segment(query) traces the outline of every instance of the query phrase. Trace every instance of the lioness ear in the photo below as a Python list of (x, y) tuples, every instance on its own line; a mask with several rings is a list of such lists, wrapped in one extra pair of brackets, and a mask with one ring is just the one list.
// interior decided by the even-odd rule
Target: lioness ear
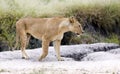
[(73, 16), (69, 18), (70, 23), (74, 23), (74, 17)]

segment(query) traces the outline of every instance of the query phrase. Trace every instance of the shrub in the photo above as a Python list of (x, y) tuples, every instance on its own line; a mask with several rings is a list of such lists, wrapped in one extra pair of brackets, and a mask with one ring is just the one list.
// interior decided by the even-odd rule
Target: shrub
[[(31, 0), (0, 0), (0, 42), (7, 43), (7, 44), (10, 48), (14, 45), (15, 41), (15, 24), (18, 19), (29, 16), (30, 17), (48, 17), (59, 16), (63, 16), (67, 17), (75, 15), (78, 20), (83, 24), (86, 25), (91, 26), (93, 27), (92, 32), (95, 30), (95, 32), (99, 32), (107, 35), (110, 35), (112, 32), (118, 34), (119, 36), (120, 32), (120, 12), (120, 1), (118, 0), (68, 0)], [(70, 37), (66, 35), (66, 37), (63, 37), (69, 39), (68, 42), (70, 41), (72, 36), (70, 36)], [(80, 37), (78, 38), (74, 39), (77, 41), (82, 37)], [(63, 44), (68, 44), (64, 42), (67, 40), (66, 39), (62, 40), (64, 41)], [(88, 32), (91, 30), (87, 30), (90, 28), (86, 29), (86, 32)], [(87, 38), (86, 35), (85, 38)], [(90, 38), (92, 38), (91, 36)], [(80, 43), (82, 43), (81, 41)]]

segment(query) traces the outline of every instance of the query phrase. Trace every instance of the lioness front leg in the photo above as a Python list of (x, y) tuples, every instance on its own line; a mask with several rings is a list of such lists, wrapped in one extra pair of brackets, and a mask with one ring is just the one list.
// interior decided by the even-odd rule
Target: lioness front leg
[(43, 50), (42, 54), (39, 59), (39, 61), (40, 61), (47, 56), (48, 52), (49, 42), (50, 44), (50, 42), (46, 40), (42, 40), (42, 50)]
[(26, 52), (25, 51), (27, 43), (27, 36), (25, 32), (21, 32), (20, 41), (21, 41), (21, 45), (22, 57), (24, 59), (28, 59), (29, 58)]
[(63, 61), (63, 60), (60, 55), (60, 48), (61, 40), (55, 40), (53, 43), (55, 51), (56, 51), (56, 53), (58, 61)]

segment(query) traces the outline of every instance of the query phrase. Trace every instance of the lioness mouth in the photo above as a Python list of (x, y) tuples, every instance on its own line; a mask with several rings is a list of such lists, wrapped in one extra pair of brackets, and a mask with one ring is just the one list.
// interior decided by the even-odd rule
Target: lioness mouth
[(76, 33), (76, 35), (81, 35), (78, 33)]

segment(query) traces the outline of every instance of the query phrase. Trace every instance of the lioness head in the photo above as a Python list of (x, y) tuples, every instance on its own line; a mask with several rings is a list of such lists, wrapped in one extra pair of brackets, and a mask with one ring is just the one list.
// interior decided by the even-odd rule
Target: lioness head
[(70, 17), (69, 19), (70, 23), (70, 30), (78, 35), (79, 35), (83, 33), (84, 33), (83, 29), (81, 25), (74, 17)]

